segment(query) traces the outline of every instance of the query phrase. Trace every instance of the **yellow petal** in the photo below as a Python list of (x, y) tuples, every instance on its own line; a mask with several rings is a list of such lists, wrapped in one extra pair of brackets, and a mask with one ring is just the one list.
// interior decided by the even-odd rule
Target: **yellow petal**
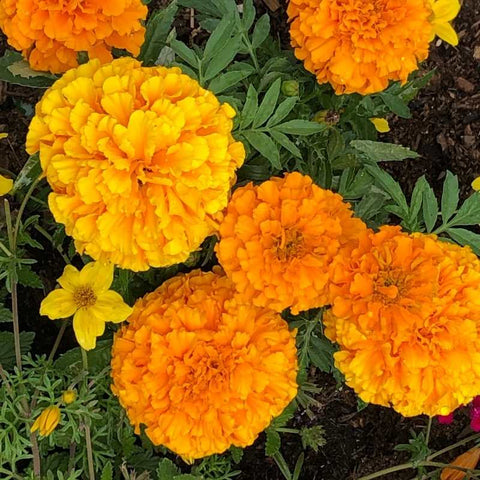
[(477, 177), (471, 184), (471, 186), (474, 190), (479, 191), (480, 189), (480, 177)]
[(81, 270), (80, 275), (81, 282), (82, 284), (91, 286), (97, 296), (103, 292), (108, 290), (113, 281), (113, 276), (114, 268), (112, 264), (106, 264), (99, 262), (90, 262)]
[(454, 19), (458, 14), (461, 8), (459, 0), (437, 0), (432, 6), (434, 23), (443, 23), (448, 22)]
[(440, 38), (446, 42), (453, 46), (457, 46), (459, 42), (458, 36), (453, 27), (448, 23), (434, 23), (433, 25), (434, 33)]
[(370, 118), (370, 120), (373, 124), (378, 132), (383, 133), (389, 132), (390, 130), (389, 124), (387, 120), (382, 118), (378, 118), (374, 117), (376, 118)]
[(56, 289), (49, 293), (46, 298), (42, 302), (40, 308), (40, 314), (43, 315), (48, 316), (51, 320), (65, 318), (72, 316), (77, 309), (72, 292), (62, 289)]
[(13, 187), (13, 180), (0, 175), (0, 196), (5, 195), (11, 191)]
[(5, 132), (1, 133), (0, 134), (0, 139), (3, 139), (8, 137), (8, 133), (3, 133)]
[(80, 308), (75, 314), (73, 322), (73, 327), (77, 341), (84, 350), (90, 350), (96, 347), (96, 337), (103, 335), (105, 328), (105, 321), (98, 318), (94, 315), (91, 308)]
[(61, 285), (61, 287), (66, 290), (72, 292), (80, 285), (80, 273), (77, 268), (71, 265), (67, 265), (64, 269), (62, 276), (56, 281)]
[(114, 291), (110, 290), (98, 296), (95, 305), (91, 307), (91, 309), (97, 317), (105, 321), (110, 321), (116, 323), (124, 321), (131, 313), (133, 309), (126, 304), (120, 294)]

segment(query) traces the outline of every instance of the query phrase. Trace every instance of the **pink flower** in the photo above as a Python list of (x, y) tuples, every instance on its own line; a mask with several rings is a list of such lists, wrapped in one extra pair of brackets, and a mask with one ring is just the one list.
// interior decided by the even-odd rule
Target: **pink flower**
[(454, 412), (451, 412), (450, 414), (443, 416), (444, 415), (440, 415), (437, 417), (440, 424), (450, 424), (453, 422), (454, 418)]
[(472, 429), (472, 430), (477, 432), (480, 431), (480, 395), (474, 398), (470, 405), (470, 415), (471, 421), (470, 425)]

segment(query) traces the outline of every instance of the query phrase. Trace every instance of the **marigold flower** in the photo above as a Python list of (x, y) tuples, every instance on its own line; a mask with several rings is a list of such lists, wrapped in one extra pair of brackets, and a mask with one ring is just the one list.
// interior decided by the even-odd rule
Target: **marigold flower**
[[(480, 447), (476, 446), (466, 452), (457, 457), (450, 465), (460, 467), (471, 470), (475, 469), (480, 459)], [(463, 480), (466, 476), (465, 470), (456, 469), (446, 467), (448, 468), (443, 469), (440, 478), (442, 480)]]
[(418, 68), (418, 62), (427, 58), (430, 39), (433, 31), (430, 19), (432, 12), (429, 0), (290, 0), (287, 11), (291, 22), (290, 31), (292, 42), (297, 58), (303, 61), (306, 69), (315, 74), (319, 83), (331, 83), (337, 94), (354, 93), (368, 94), (384, 90), (391, 79), (406, 82), (409, 74)]
[(459, 0), (429, 0), (432, 11), (432, 13), (429, 20), (433, 28), (431, 36), (432, 41), (436, 35), (446, 42), (454, 46), (458, 45), (459, 41), (457, 34), (450, 22), (455, 19), (459, 12), (461, 7)]
[(65, 390), (62, 394), (62, 401), (67, 405), (72, 403), (76, 400), (77, 396), (77, 394), (75, 390), (67, 389), (69, 390)]
[(32, 433), (38, 430), (41, 436), (47, 436), (51, 434), (59, 424), (61, 418), (61, 414), (60, 410), (58, 406), (52, 405), (43, 410), (39, 416), (35, 420), (31, 428)]
[(96, 260), (108, 261), (136, 271), (183, 262), (197, 249), (205, 238), (215, 232), (222, 217), (221, 213), (227, 204), (231, 185), (235, 179), (235, 170), (243, 163), (245, 152), (242, 143), (234, 141), (231, 133), (235, 111), (227, 104), (221, 105), (215, 96), (176, 68), (154, 67), (148, 69), (132, 58), (122, 58), (102, 67), (97, 59), (69, 71), (48, 90), (38, 105), (27, 136), (27, 151), (32, 154), (39, 151), (42, 168), (53, 191), (49, 198), (49, 206), (56, 220), (65, 225), (67, 234), (74, 237), (77, 250), (88, 254)]
[(78, 342), (83, 349), (90, 350), (96, 347), (96, 337), (103, 335), (106, 321), (117, 323), (124, 321), (132, 312), (132, 308), (125, 304), (121, 296), (116, 292), (109, 289), (113, 280), (113, 266), (101, 264), (100, 262), (90, 262), (80, 271), (71, 265), (66, 266), (63, 273), (58, 282), (62, 288), (54, 290), (42, 301), (40, 308), (40, 314), (45, 315), (52, 319), (68, 318), (73, 315), (73, 328)]
[(402, 233), (399, 227), (382, 227), (378, 233), (364, 233), (357, 248), (347, 256), (337, 258), (334, 264), (331, 285), (332, 310), (325, 315), (326, 336), (340, 345), (340, 351), (334, 354), (336, 365), (345, 375), (346, 381), (364, 401), (392, 407), (405, 416), (424, 415), (447, 415), (460, 405), (469, 403), (479, 391), (480, 375), (480, 262), (470, 249), (440, 241), (433, 235)]
[(328, 303), (329, 267), (333, 259), (345, 249), (353, 247), (360, 232), (367, 228), (362, 221), (352, 217), (352, 211), (339, 195), (314, 185), (309, 177), (296, 172), (288, 174), (283, 178), (273, 178), (256, 187), (251, 183), (236, 190), (228, 206), (226, 216), (220, 227), (220, 241), (216, 247), (219, 261), (241, 294), (258, 306), (266, 306), (280, 312), (289, 306), (294, 314), (304, 310), (322, 306)]
[(127, 50), (137, 56), (144, 39), (145, 29), (140, 21), (146, 19), (148, 10), (141, 0), (94, 0), (84, 1), (32, 0), (0, 0), (0, 27), (6, 35), (9, 44), (21, 52), (28, 61), (32, 69), (60, 73), (78, 65), (77, 58), (78, 52), (87, 52), (90, 59), (97, 58), (104, 62), (112, 61), (111, 51), (113, 47)]
[(232, 445), (243, 447), (252, 444), (259, 433), (268, 426), (274, 416), (278, 416), (296, 395), (297, 360), (294, 333), (289, 331), (287, 323), (275, 312), (239, 302), (232, 284), (223, 274), (196, 270), (188, 274), (174, 277), (136, 303), (128, 322), (115, 336), (112, 354), (113, 392), (118, 396), (138, 434), (140, 424), (146, 425), (146, 433), (154, 444), (165, 446), (188, 460), (223, 452)]

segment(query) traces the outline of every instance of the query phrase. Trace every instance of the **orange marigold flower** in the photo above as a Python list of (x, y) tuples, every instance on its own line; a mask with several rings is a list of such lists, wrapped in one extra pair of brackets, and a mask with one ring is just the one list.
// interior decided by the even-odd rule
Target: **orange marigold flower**
[(49, 206), (57, 222), (65, 224), (67, 234), (74, 237), (77, 250), (94, 258), (134, 270), (146, 270), (150, 266), (159, 267), (185, 261), (206, 237), (217, 230), (222, 210), (227, 206), (231, 184), (235, 181), (235, 169), (242, 164), (245, 154), (243, 145), (233, 139), (231, 133), (235, 111), (227, 104), (221, 105), (215, 96), (176, 68), (142, 67), (136, 60), (124, 57), (102, 66), (97, 59), (69, 71), (50, 88), (36, 107), (36, 114), (30, 125), (26, 145), (29, 154), (39, 152), (42, 168), (53, 191), (49, 197)]
[(418, 68), (418, 62), (427, 58), (429, 45), (433, 30), (429, 20), (432, 12), (429, 0), (290, 0), (287, 11), (291, 22), (290, 33), (296, 56), (305, 63), (305, 68), (316, 75), (319, 83), (331, 83), (337, 94), (354, 93), (368, 94), (384, 90), (391, 79), (406, 82), (409, 74)]
[(329, 267), (334, 257), (347, 248), (352, 248), (358, 235), (367, 228), (361, 220), (354, 218), (348, 204), (344, 203), (341, 196), (315, 185), (310, 177), (294, 172), (282, 178), (273, 178), (256, 187), (251, 183), (236, 190), (228, 206), (226, 216), (220, 227), (220, 240), (216, 248), (219, 261), (241, 294), (258, 306), (266, 306), (280, 312), (289, 306), (294, 314), (304, 310), (322, 306), (328, 303), (327, 288), (329, 277)]
[(8, 43), (23, 54), (34, 70), (49, 71), (53, 73), (60, 73), (78, 65), (77, 52), (87, 52), (90, 59), (97, 58), (104, 62), (112, 61), (111, 47), (129, 50), (132, 54), (137, 55), (144, 40), (145, 29), (141, 23), (146, 17), (148, 10), (141, 0), (67, 0), (59, 2), (58, 0), (0, 0), (0, 27), (7, 36)]
[(154, 292), (137, 301), (129, 321), (115, 336), (112, 355), (113, 392), (118, 396), (138, 434), (141, 423), (145, 425), (147, 434), (154, 444), (165, 446), (188, 460), (223, 452), (232, 445), (243, 447), (252, 444), (259, 433), (268, 426), (274, 416), (278, 416), (296, 395), (297, 360), (294, 333), (289, 331), (287, 323), (275, 312), (239, 302), (231, 282), (221, 273), (195, 271), (170, 279)]
[(392, 407), (405, 416), (426, 415), (447, 415), (462, 404), (468, 404), (480, 391), (480, 261), (469, 248), (440, 241), (433, 235), (403, 233), (399, 227), (382, 227), (379, 232), (363, 234), (358, 247), (347, 257), (340, 257), (334, 263), (331, 287), (332, 309), (325, 316), (326, 335), (341, 347), (335, 355), (336, 366), (345, 374), (346, 381), (364, 401)]

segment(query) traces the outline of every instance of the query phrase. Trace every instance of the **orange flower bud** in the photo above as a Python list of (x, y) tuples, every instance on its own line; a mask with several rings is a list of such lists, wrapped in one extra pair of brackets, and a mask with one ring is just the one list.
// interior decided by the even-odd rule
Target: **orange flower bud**
[[(480, 458), (480, 447), (476, 446), (466, 452), (457, 457), (450, 465), (460, 467), (467, 469), (472, 469), (476, 468)], [(443, 469), (440, 479), (443, 480), (463, 480), (466, 476), (464, 471), (457, 469), (447, 467)]]

